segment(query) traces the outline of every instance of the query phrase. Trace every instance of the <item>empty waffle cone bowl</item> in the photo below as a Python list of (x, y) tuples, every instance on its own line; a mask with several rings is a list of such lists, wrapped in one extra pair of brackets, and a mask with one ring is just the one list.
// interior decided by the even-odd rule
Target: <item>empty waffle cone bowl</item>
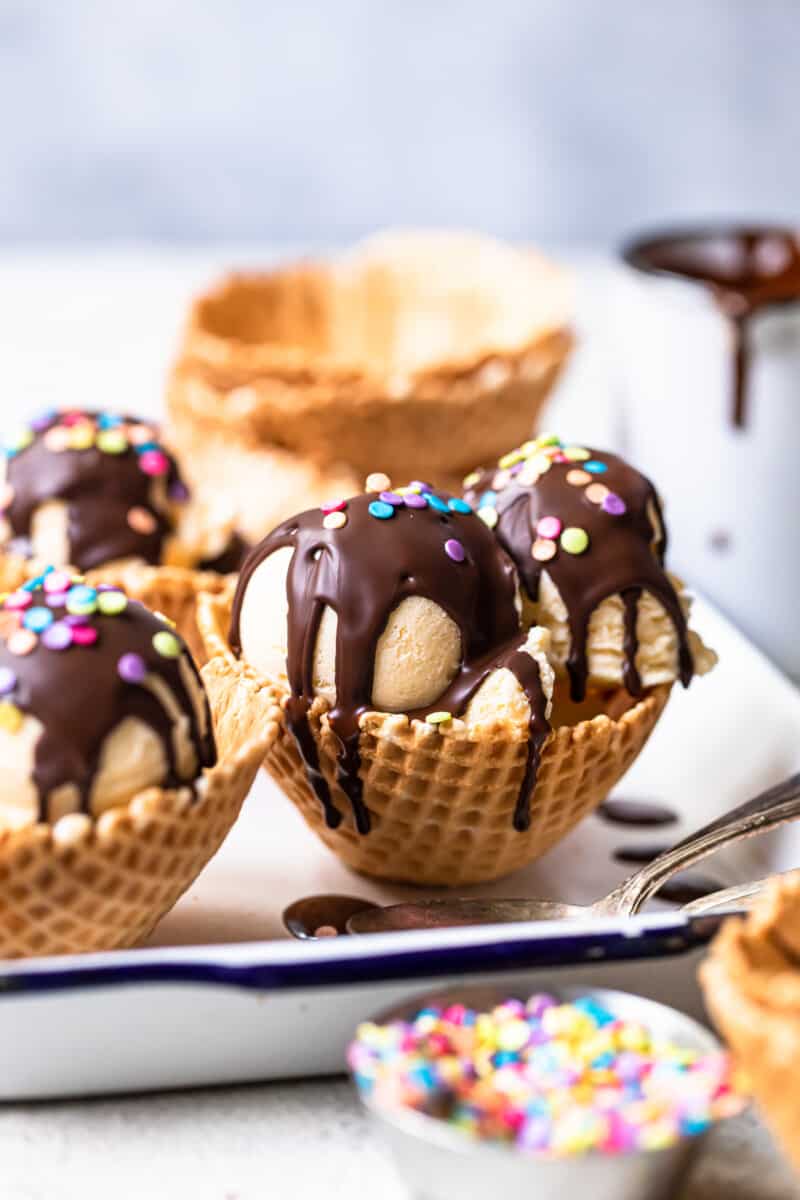
[[(171, 620), (187, 643), (196, 663), (200, 666), (205, 660), (205, 647), (197, 626), (196, 615), (197, 598), (201, 592), (216, 593), (225, 587), (226, 577), (211, 571), (199, 571), (177, 566), (151, 566), (139, 560), (120, 560), (84, 573), (88, 585), (107, 585), (122, 588), (130, 598), (139, 601), (152, 611), (163, 614)], [(36, 572), (37, 566), (27, 559), (12, 553), (0, 553), (0, 592), (14, 591)]]
[(324, 465), (343, 461), (359, 478), (378, 468), (397, 478), (451, 478), (526, 438), (571, 349), (568, 290), (563, 271), (532, 250), (515, 248), (477, 235), (444, 232), (379, 234), (339, 257), (289, 266), (266, 273), (232, 275), (195, 301), (168, 392), (174, 439), (181, 446), (182, 428), (190, 424), (195, 439), (234, 436), (249, 447), (276, 447)]
[(700, 973), (705, 1000), (711, 1014), (746, 1073), (754, 1095), (766, 1119), (796, 1168), (800, 1171), (800, 1092), (797, 1085), (797, 1064), (800, 1059), (800, 872), (772, 880), (764, 896), (756, 903), (746, 919), (732, 919), (724, 924)]
[(0, 829), (0, 959), (128, 948), (141, 942), (188, 888), (221, 845), (233, 824), (271, 741), (277, 736), (280, 712), (259, 711), (257, 734), (246, 721), (234, 731), (230, 726), (216, 729), (219, 762), (205, 773), (194, 789), (167, 790), (155, 787), (142, 791), (126, 804), (107, 811), (96, 819), (78, 813), (65, 816), (53, 824), (41, 823), (13, 831)]
[(335, 778), (336, 740), (327, 723), (324, 703), (317, 701), (311, 711), (311, 725), (323, 772), (343, 819), (335, 829), (328, 827), (286, 723), (282, 705), (287, 695), (284, 684), (264, 679), (234, 655), (229, 646), (230, 593), (199, 598), (198, 619), (209, 659), (203, 673), (216, 720), (235, 723), (236, 715), (258, 704), (272, 716), (278, 705), (278, 731), (265, 756), (264, 765), (321, 840), (353, 870), (378, 878), (424, 885), (458, 886), (497, 879), (542, 856), (600, 803), (634, 761), (652, 731), (668, 699), (670, 686), (656, 687), (637, 703), (620, 691), (597, 698), (597, 713), (576, 723), (558, 725), (545, 741), (531, 804), (531, 823), (526, 831), (515, 830), (513, 820), (526, 763), (528, 726), (509, 723), (467, 725), (454, 719), (446, 733), (403, 715), (372, 712), (361, 717), (360, 753), (363, 796), (372, 823), (369, 834), (358, 834), (346, 799), (337, 788)]

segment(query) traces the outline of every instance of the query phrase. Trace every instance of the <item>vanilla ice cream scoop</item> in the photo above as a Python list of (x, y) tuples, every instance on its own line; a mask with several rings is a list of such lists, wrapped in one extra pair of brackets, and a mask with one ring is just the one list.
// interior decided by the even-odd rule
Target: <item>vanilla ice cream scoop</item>
[(0, 459), (5, 475), (0, 488), (0, 544), (40, 564), (70, 565), (83, 572), (118, 560), (136, 559), (155, 565), (166, 562), (226, 571), (239, 565), (245, 548), (224, 522), (218, 529), (203, 521), (202, 537), (194, 530), (188, 492), (172, 454), (164, 447), (154, 426), (133, 417), (82, 410), (52, 411), (42, 414), (13, 438)]
[(393, 491), (385, 479), (381, 490), (330, 503), (285, 521), (254, 550), (244, 564), (235, 597), (230, 640), (234, 649), (261, 675), (288, 686), (287, 718), (331, 827), (342, 819), (321, 772), (308, 714), (316, 697), (326, 702), (328, 722), (340, 741), (337, 780), (351, 803), (358, 829), (367, 833), (370, 819), (361, 798), (358, 746), (360, 716), (369, 711), (400, 713), (434, 722), (459, 718), (477, 723), (526, 706), (529, 717), (531, 767), (524, 786), (533, 788), (537, 751), (546, 734), (552, 675), (537, 637), (527, 641), (520, 625), (516, 568), (465, 500), (441, 494), (419, 481)]
[(717, 658), (688, 627), (690, 600), (679, 581), (665, 571), (666, 532), (658, 495), (648, 479), (616, 455), (566, 443), (546, 433), (503, 456), (495, 467), (478, 469), (464, 480), (464, 496), (515, 562), (523, 585), (523, 622), (544, 626), (550, 633), (549, 657), (558, 672), (569, 674), (572, 698), (580, 702), (588, 689), (624, 685), (633, 696), (641, 695), (644, 689), (679, 679), (684, 685), (713, 666)]
[(68, 813), (82, 812), (95, 817), (151, 786), (178, 787), (192, 784), (216, 758), (209, 706), (201, 679), (183, 641), (166, 622), (115, 588), (91, 588), (61, 570), (50, 570), (7, 596), (0, 607), (0, 831), (46, 820), (53, 823)]

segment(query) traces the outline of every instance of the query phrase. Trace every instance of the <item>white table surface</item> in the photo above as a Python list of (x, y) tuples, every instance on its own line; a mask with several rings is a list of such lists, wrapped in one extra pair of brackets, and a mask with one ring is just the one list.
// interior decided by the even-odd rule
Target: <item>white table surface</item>
[[(142, 1196), (217, 1200), (353, 1198), (369, 1194), (373, 1200), (400, 1200), (407, 1195), (357, 1106), (348, 1083), (338, 1079), (88, 1101), (0, 1107), (0, 1197), (4, 1200), (141, 1200)], [(185, 305), (193, 291), (226, 264), (264, 262), (272, 256), (256, 249), (207, 252), (122, 248), (78, 255), (54, 251), (0, 255), (0, 422), (5, 429), (37, 408), (68, 401), (93, 406), (105, 405), (153, 415), (160, 411), (164, 375), (175, 346)], [(585, 339), (555, 402), (554, 424), (598, 445), (614, 436), (609, 403), (613, 388), (609, 351), (601, 335), (606, 313), (602, 298), (609, 268), (601, 259), (576, 258), (579, 322)], [(799, 1193), (761, 1125), (748, 1115), (715, 1132), (682, 1200), (788, 1200)]]

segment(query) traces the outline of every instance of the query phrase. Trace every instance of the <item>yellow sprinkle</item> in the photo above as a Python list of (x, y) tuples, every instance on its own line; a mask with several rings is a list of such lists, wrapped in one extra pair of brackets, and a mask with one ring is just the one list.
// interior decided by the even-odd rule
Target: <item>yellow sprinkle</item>
[(391, 480), (385, 473), (379, 472), (373, 472), (367, 476), (364, 489), (368, 492), (378, 492), (391, 490)]
[(489, 529), (493, 529), (498, 524), (498, 513), (496, 509), (489, 505), (478, 508), (477, 515)]
[(324, 518), (322, 523), (324, 528), (329, 529), (337, 529), (343, 527), (347, 522), (347, 514), (343, 511), (339, 510), (328, 513)]
[(590, 502), (597, 505), (602, 504), (605, 499), (609, 494), (609, 490), (605, 485), (595, 482), (586, 487), (584, 494)]
[(522, 460), (525, 456), (521, 449), (516, 449), (503, 455), (499, 460), (498, 464), (500, 468), (507, 469), (511, 467)]
[(566, 480), (568, 484), (578, 487), (582, 487), (592, 483), (592, 476), (584, 470), (578, 469), (570, 469), (566, 475)]
[(550, 446), (560, 446), (560, 440), (556, 435), (549, 433), (540, 433), (536, 439), (536, 443), (539, 448)]
[(437, 726), (450, 722), (452, 719), (452, 714), (447, 711), (437, 711), (428, 715), (426, 719), (428, 723)]
[[(463, 478), (462, 484), (465, 489), (471, 488), (479, 482), (480, 478), (479, 472), (473, 471)], [(398, 494), (405, 494), (404, 489), (398, 489)]]
[(0, 702), (0, 729), (12, 734), (18, 733), (23, 723), (24, 717), (22, 711), (15, 705), (7, 700)]
[(583, 447), (571, 446), (563, 450), (565, 457), (571, 461), (586, 461), (591, 457), (589, 451)]

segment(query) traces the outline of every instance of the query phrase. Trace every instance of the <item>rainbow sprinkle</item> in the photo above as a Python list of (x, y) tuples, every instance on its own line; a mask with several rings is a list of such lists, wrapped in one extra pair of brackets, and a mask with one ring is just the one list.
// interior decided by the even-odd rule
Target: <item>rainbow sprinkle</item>
[(472, 1137), (511, 1144), (521, 1150), (549, 1158), (594, 1152), (613, 1154), (667, 1148), (683, 1137), (703, 1133), (715, 1120), (740, 1113), (746, 1102), (743, 1084), (726, 1053), (703, 1053), (654, 1037), (645, 1025), (620, 1019), (590, 994), (566, 1004), (547, 994), (535, 994), (526, 1002), (510, 998), (489, 1012), (479, 1012), (459, 1004), (421, 1009), (412, 1021), (395, 1021), (387, 1025), (361, 1024), (347, 1058), (361, 1094), (385, 1108), (408, 1107), (443, 1120)]

